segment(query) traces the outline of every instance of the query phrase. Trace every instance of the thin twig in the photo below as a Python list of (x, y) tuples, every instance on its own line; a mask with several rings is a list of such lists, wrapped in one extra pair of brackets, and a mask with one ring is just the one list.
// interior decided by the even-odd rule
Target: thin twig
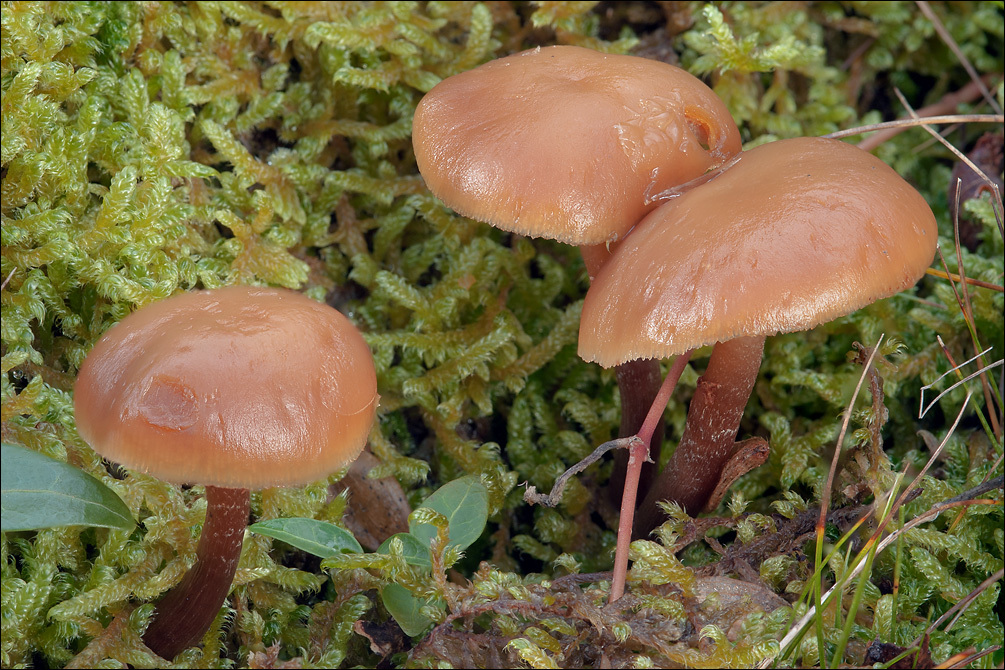
[(984, 482), (958, 495), (943, 501), (946, 504), (959, 502), (972, 499), (990, 490), (1003, 488), (1005, 485), (1005, 475), (999, 475), (998, 477)]
[(601, 444), (588, 456), (574, 465), (557, 478), (550, 494), (544, 494), (538, 493), (536, 487), (528, 485), (524, 495), (524, 500), (531, 504), (539, 504), (555, 508), (561, 501), (563, 492), (569, 478), (581, 472), (594, 463), (598, 461), (609, 451), (616, 448), (630, 448), (642, 442), (638, 436), (633, 436), (615, 439)]

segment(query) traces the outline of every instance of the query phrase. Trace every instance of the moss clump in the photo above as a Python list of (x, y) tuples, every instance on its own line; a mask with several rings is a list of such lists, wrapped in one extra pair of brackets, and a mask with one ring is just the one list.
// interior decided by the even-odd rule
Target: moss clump
[[(968, 83), (966, 72), (913, 2), (666, 4), (665, 14), (648, 3), (537, 2), (315, 3), (282, 2), (110, 3), (3, 2), (2, 10), (2, 261), (2, 438), (70, 462), (101, 479), (122, 497), (142, 526), (134, 532), (71, 528), (3, 536), (3, 666), (159, 664), (138, 642), (156, 598), (178, 581), (192, 559), (205, 506), (200, 490), (169, 486), (142, 475), (109, 470), (75, 433), (71, 397), (75, 371), (96, 338), (131, 310), (179, 291), (244, 282), (292, 287), (341, 308), (364, 330), (377, 362), (382, 408), (371, 447), (415, 502), (459, 475), (478, 475), (489, 489), (490, 523), (455, 574), (475, 577), (473, 589), (504, 583), (510, 598), (545, 603), (548, 593), (516, 588), (567, 572), (609, 569), (614, 533), (599, 487), (609, 472), (601, 465), (574, 482), (557, 511), (521, 504), (519, 481), (547, 489), (558, 474), (616, 432), (618, 409), (613, 374), (577, 360), (574, 343), (587, 277), (574, 249), (504, 234), (452, 214), (424, 189), (410, 149), (410, 118), (421, 95), (444, 77), (534, 44), (569, 43), (623, 53), (656, 34), (684, 67), (706, 78), (732, 109), (748, 146), (775, 138), (817, 134), (903, 114), (891, 93), (895, 85), (919, 108)], [(844, 407), (862, 367), (853, 360), (855, 341), (871, 347), (884, 332), (881, 398), (860, 398), (832, 504), (870, 500), (890, 487), (896, 470), (917, 467), (929, 453), (919, 428), (942, 440), (965, 397), (962, 387), (943, 396), (923, 420), (916, 419), (920, 385), (943, 391), (955, 378), (939, 376), (989, 345), (986, 363), (1002, 360), (1002, 293), (972, 288), (964, 311), (946, 280), (929, 277), (916, 289), (801, 335), (772, 338), (742, 431), (771, 437), (772, 460), (737, 485), (754, 517), (737, 530), (737, 549), (775, 532), (765, 520), (776, 502), (775, 526), (817, 504)], [(374, 593), (394, 576), (387, 570), (319, 566), (283, 544), (249, 534), (228, 615), (219, 617), (202, 647), (179, 656), (178, 664), (214, 667), (300, 658), (305, 666), (374, 665), (379, 659), (352, 627), (357, 620), (391, 626)], [(870, 635), (902, 646), (1002, 566), (1003, 554), (1000, 505), (944, 518), (905, 536), (901, 552), (880, 554), (845, 661), (858, 664)], [(1001, 402), (976, 379), (966, 385), (976, 393), (923, 495), (905, 508), (906, 518), (999, 472)], [(946, 193), (953, 157), (914, 130), (886, 142), (878, 154), (919, 187), (937, 214), (943, 251), (956, 249)], [(1004, 49), (998, 3), (932, 3), (931, 8), (979, 72), (1000, 77)], [(595, 622), (584, 615), (561, 624), (550, 609), (533, 623), (458, 617), (474, 630), (524, 641), (509, 649), (530, 664), (545, 665)], [(931, 637), (937, 662), (968, 647), (1001, 643), (996, 584), (975, 600), (956, 627)], [(980, 228), (975, 248), (945, 255), (949, 271), (1001, 284), (1002, 240), (986, 200), (964, 206)], [(252, 500), (255, 517), (304, 516), (337, 521), (346, 502), (320, 482), (296, 491), (263, 491)], [(778, 590), (796, 599), (808, 575), (796, 549), (761, 570)], [(602, 625), (638, 664), (666, 660), (661, 639)], [(736, 659), (765, 653), (786, 625), (768, 616), (753, 625)], [(686, 663), (719, 663), (732, 643), (713, 630), (708, 641), (673, 658)], [(670, 441), (680, 435), (694, 368), (668, 409)], [(648, 607), (675, 608), (686, 601), (637, 586)], [(690, 565), (706, 564), (715, 554), (698, 541), (681, 554)], [(797, 662), (817, 663), (816, 638), (807, 639)], [(638, 577), (655, 571), (661, 545), (645, 545), (650, 560)], [(952, 138), (965, 149), (978, 131), (965, 128)], [(481, 559), (511, 573), (477, 571)], [(473, 592), (451, 601), (480, 606)], [(897, 596), (884, 592), (897, 574)], [(579, 647), (568, 658), (593, 658)], [(991, 83), (1001, 105), (1001, 79)]]

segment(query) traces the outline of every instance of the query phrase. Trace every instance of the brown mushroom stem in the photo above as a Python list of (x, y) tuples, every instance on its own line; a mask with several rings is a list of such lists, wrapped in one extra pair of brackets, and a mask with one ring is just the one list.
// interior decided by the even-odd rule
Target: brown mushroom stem
[[(627, 437), (638, 434), (660, 388), (661, 380), (659, 361), (655, 359), (640, 359), (623, 363), (615, 368), (622, 410), (619, 437)], [(664, 432), (664, 424), (661, 412), (655, 426), (649, 452), (650, 458), (643, 463), (637, 487), (638, 493), (632, 495), (637, 502), (645, 497), (656, 474), (656, 463), (659, 459)], [(629, 451), (618, 449), (614, 457), (614, 468), (607, 487), (608, 497), (614, 505), (620, 506), (623, 499), (630, 456)], [(620, 240), (609, 244), (583, 245), (579, 248), (591, 282), (619, 245)]]
[[(659, 361), (654, 359), (640, 359), (621, 364), (615, 369), (621, 401), (621, 418), (619, 437), (626, 437), (639, 434), (648, 412), (654, 404), (662, 382), (660, 374)], [(664, 423), (661, 412), (657, 418), (649, 445), (649, 459), (643, 461), (638, 480), (636, 502), (644, 499), (649, 490), (656, 475), (656, 469), (662, 446), (664, 431)], [(627, 473), (629, 466), (630, 452), (618, 449), (615, 454), (613, 471), (608, 484), (608, 494), (613, 504), (620, 505), (623, 499), (623, 492), (627, 484)]]
[(163, 658), (170, 660), (183, 650), (195, 644), (212, 623), (229, 593), (240, 557), (244, 533), (249, 518), (250, 494), (249, 489), (241, 489), (206, 486), (207, 513), (197, 551), (197, 561), (178, 585), (167, 594), (156, 606), (154, 617), (144, 636), (144, 641), (149, 648)]
[(662, 521), (663, 515), (657, 506), (657, 501), (666, 500), (680, 504), (688, 514), (694, 516), (703, 510), (719, 482), (721, 472), (733, 452), (739, 423), (756, 379), (763, 352), (765, 337), (741, 337), (715, 345), (705, 374), (699, 379), (695, 394), (690, 404), (684, 432), (675, 453), (654, 484), (640, 507), (635, 529), (636, 535), (647, 534)]
[(639, 441), (629, 449), (625, 479), (624, 494), (622, 501), (611, 590), (608, 602), (614, 602), (623, 595), (626, 581), (629, 551), (632, 535), (636, 496), (643, 464), (649, 461), (649, 446), (658, 428), (662, 431), (662, 414), (691, 354), (690, 350), (677, 357), (657, 393), (637, 434)]

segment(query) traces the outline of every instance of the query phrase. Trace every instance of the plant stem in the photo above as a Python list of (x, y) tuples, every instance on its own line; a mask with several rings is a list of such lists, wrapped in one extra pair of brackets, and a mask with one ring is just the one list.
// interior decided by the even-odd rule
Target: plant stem
[[(659, 361), (654, 359), (641, 359), (628, 362), (615, 367), (621, 402), (621, 419), (619, 437), (638, 435), (645, 419), (653, 405), (662, 384)], [(639, 478), (637, 500), (644, 499), (655, 477), (664, 434), (664, 423), (661, 412), (658, 417), (650, 442), (649, 458), (644, 460)], [(608, 494), (614, 504), (620, 506), (625, 486), (631, 450), (618, 450), (614, 457), (614, 468), (608, 484)]]
[(640, 508), (635, 530), (636, 534), (647, 534), (660, 523), (663, 517), (656, 503), (661, 500), (677, 501), (692, 517), (702, 511), (718, 483), (723, 468), (732, 453), (740, 420), (756, 379), (763, 351), (764, 337), (742, 337), (716, 344), (705, 373), (700, 379), (690, 406), (684, 433), (673, 457), (652, 487)]
[[(618, 365), (615, 369), (621, 404), (621, 421), (619, 431), (619, 438), (631, 437), (637, 434), (661, 386), (661, 379), (659, 361), (654, 359), (638, 359)], [(650, 458), (644, 463), (639, 483), (637, 500), (645, 496), (656, 474), (656, 466), (662, 446), (665, 426), (660, 413), (651, 444)], [(579, 246), (591, 283), (621, 243), (617, 241), (609, 244)], [(614, 468), (607, 487), (608, 496), (613, 504), (620, 506), (626, 481), (630, 453), (619, 449), (614, 455)]]
[(250, 490), (206, 486), (207, 514), (197, 551), (197, 561), (181, 582), (157, 604), (153, 620), (144, 636), (144, 641), (149, 648), (164, 659), (171, 660), (180, 652), (196, 643), (213, 622), (229, 592), (240, 556), (244, 533), (249, 518), (250, 502)]
[(676, 358), (646, 416), (637, 436), (641, 441), (630, 448), (620, 515), (612, 583), (609, 602), (614, 602), (623, 595), (627, 577), (628, 557), (632, 534), (638, 485), (643, 463), (648, 460), (649, 445), (657, 426), (661, 421), (663, 412), (692, 352), (689, 350)]

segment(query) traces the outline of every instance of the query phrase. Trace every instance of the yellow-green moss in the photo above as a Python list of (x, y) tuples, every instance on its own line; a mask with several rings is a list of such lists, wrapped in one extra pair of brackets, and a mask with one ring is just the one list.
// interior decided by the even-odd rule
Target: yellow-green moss
[[(382, 404), (371, 448), (416, 499), (462, 474), (480, 474), (490, 491), (490, 527), (457, 568), (470, 577), (483, 559), (514, 567), (522, 576), (482, 570), (459, 600), (474, 608), (488, 584), (510, 584), (509, 597), (537, 602), (547, 594), (516, 589), (536, 572), (609, 570), (613, 532), (599, 516), (607, 467), (595, 468), (574, 484), (558, 510), (529, 509), (519, 500), (522, 480), (546, 490), (557, 475), (615, 432), (619, 414), (613, 376), (575, 357), (577, 320), (588, 280), (574, 248), (507, 235), (454, 215), (429, 194), (416, 172), (410, 141), (411, 114), (423, 93), (441, 79), (512, 51), (538, 44), (567, 43), (624, 53), (667, 18), (650, 3), (539, 2), (199, 3), (3, 2), (0, 58), (2, 97), (2, 438), (72, 462), (114, 488), (142, 524), (135, 533), (69, 528), (3, 536), (3, 666), (64, 665), (72, 659), (108, 667), (157, 662), (137, 645), (152, 601), (179, 579), (192, 558), (205, 506), (199, 489), (183, 490), (134, 473), (116, 479), (75, 433), (71, 394), (75, 372), (96, 338), (131, 310), (176, 292), (237, 282), (288, 286), (335, 305), (359, 324), (375, 354)], [(918, 108), (962, 86), (969, 78), (913, 2), (728, 3), (665, 3), (675, 22), (665, 36), (687, 69), (706, 77), (730, 107), (748, 144), (828, 131), (901, 115), (891, 91), (897, 85)], [(770, 338), (760, 381), (741, 430), (771, 436), (772, 460), (737, 485), (753, 512), (769, 514), (771, 500), (815, 504), (829, 465), (828, 452), (861, 367), (848, 359), (855, 341), (870, 345), (886, 332), (884, 441), (890, 458), (867, 464), (871, 398), (862, 396), (843, 487), (861, 475), (875, 488), (890, 484), (892, 472), (926, 459), (919, 427), (943, 437), (964, 393), (950, 392), (926, 420), (915, 419), (918, 389), (952, 367), (934, 337), (939, 334), (957, 363), (970, 358), (975, 344), (948, 283), (927, 277), (915, 293), (890, 299), (806, 334)], [(279, 659), (302, 657), (305, 666), (374, 665), (378, 659), (352, 630), (356, 619), (386, 620), (372, 590), (392, 577), (384, 568), (307, 570), (287, 565), (293, 553), (260, 536), (248, 536), (228, 619), (219, 619), (203, 648), (180, 656), (180, 664), (225, 667), (280, 644)], [(877, 591), (865, 594), (877, 622), (854, 633), (903, 644), (1003, 564), (1000, 505), (909, 535), (896, 613)], [(878, 153), (921, 189), (938, 215), (943, 250), (954, 250), (946, 197), (951, 157), (917, 130), (886, 142)], [(932, 3), (931, 7), (980, 72), (1001, 76), (1003, 55), (1001, 3)], [(1003, 449), (971, 415), (918, 509), (980, 482)], [(975, 601), (955, 629), (932, 637), (935, 659), (1002, 640), (997, 585)], [(588, 617), (580, 612), (572, 627), (499, 617), (480, 626), (522, 640), (513, 648), (528, 662), (544, 665)], [(983, 228), (979, 250), (961, 253), (968, 275), (1001, 284), (1002, 242), (986, 204), (966, 207)], [(326, 516), (326, 481), (296, 491), (255, 495), (256, 516)], [(1002, 293), (970, 291), (978, 340), (1002, 360)], [(712, 629), (717, 651), (662, 654), (637, 633), (620, 629), (607, 641), (644, 645), (622, 657), (717, 665), (731, 643)], [(775, 619), (757, 624), (731, 658), (754, 661), (785, 628)], [(669, 405), (670, 440), (681, 433), (687, 389)], [(777, 565), (771, 579), (781, 591), (804, 576)], [(639, 578), (668, 550), (650, 543)], [(874, 569), (882, 579), (893, 573), (893, 554), (883, 554)], [(692, 546), (684, 557), (701, 563), (711, 551)]]

